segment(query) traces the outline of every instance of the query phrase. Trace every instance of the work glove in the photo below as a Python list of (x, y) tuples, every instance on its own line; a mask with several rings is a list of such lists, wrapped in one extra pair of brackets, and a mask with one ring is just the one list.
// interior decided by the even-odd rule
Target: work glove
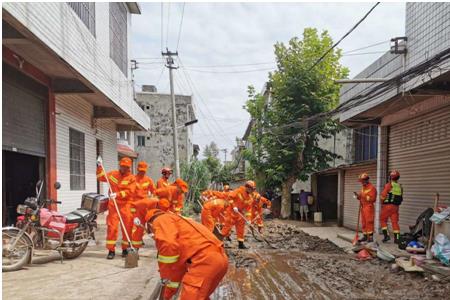
[(96, 160), (97, 166), (103, 165), (102, 164), (102, 160), (101, 156), (98, 156), (97, 161)]
[(110, 193), (110, 195), (109, 195), (111, 199), (116, 199), (117, 195), (116, 193)]
[(233, 207), (233, 211), (236, 213), (240, 212), (238, 211), (240, 210), (236, 207)]

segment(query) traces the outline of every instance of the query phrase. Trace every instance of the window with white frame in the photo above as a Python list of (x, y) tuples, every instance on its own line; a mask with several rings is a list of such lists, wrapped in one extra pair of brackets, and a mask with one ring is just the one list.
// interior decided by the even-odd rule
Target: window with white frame
[(67, 2), (67, 3), (78, 16), (80, 19), (86, 26), (92, 34), (94, 36), (96, 36), (95, 29), (95, 3), (93, 2)]
[(109, 15), (110, 38), (110, 57), (116, 64), (120, 69), (125, 76), (127, 76), (128, 72), (127, 41), (127, 10), (123, 2), (110, 2), (109, 5), (110, 11)]
[(71, 128), (69, 128), (69, 137), (70, 159), (70, 190), (85, 190), (85, 138), (84, 133)]
[(145, 136), (139, 136), (137, 137), (138, 145), (138, 146), (145, 147)]

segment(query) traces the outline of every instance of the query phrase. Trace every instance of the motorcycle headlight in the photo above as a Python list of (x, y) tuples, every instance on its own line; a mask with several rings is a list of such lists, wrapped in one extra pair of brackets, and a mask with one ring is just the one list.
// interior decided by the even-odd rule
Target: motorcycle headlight
[(28, 207), (25, 205), (20, 204), (18, 205), (16, 210), (17, 214), (23, 215), (26, 214), (26, 211)]

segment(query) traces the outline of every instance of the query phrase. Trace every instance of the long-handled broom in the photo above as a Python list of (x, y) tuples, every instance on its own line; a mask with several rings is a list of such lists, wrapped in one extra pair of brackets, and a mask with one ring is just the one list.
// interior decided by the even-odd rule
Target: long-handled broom
[[(119, 217), (119, 221), (123, 229), (123, 231), (129, 244), (128, 254), (125, 259), (125, 268), (133, 268), (138, 266), (138, 254), (136, 250), (132, 245), (131, 240), (129, 236), (121, 215), (120, 211), (117, 204), (115, 197), (110, 197), (112, 200)], [(101, 159), (101, 157), (99, 157), (98, 161), (101, 168), (105, 175), (106, 180), (108, 187), (110, 195), (111, 194), (113, 193), (107, 174), (107, 173), (103, 166)]]

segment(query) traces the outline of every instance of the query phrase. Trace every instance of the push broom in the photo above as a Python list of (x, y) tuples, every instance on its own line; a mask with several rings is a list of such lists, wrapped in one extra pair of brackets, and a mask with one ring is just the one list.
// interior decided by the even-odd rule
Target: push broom
[[(136, 250), (132, 245), (131, 240), (129, 236), (124, 223), (119, 209), (116, 201), (115, 197), (110, 197), (112, 200), (119, 217), (119, 221), (123, 229), (123, 231), (129, 244), (129, 249), (128, 254), (125, 259), (125, 268), (133, 268), (138, 266), (138, 254)], [(99, 157), (98, 161), (101, 168), (105, 176), (109, 191), (110, 194), (113, 194), (109, 180), (105, 169), (103, 166), (101, 157)]]

